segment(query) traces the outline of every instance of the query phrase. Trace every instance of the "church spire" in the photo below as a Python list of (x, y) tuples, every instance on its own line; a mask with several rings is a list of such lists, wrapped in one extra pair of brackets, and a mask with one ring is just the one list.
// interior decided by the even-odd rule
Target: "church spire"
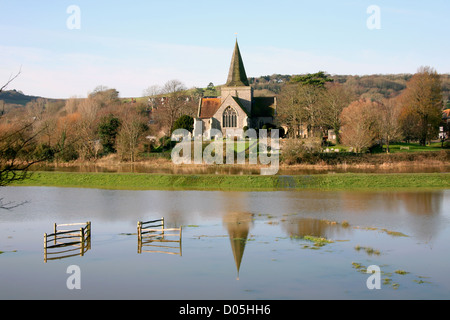
[(236, 38), (236, 42), (232, 58), (228, 77), (226, 85), (228, 87), (249, 86), (249, 82), (246, 74), (242, 58), (240, 52), (237, 40)]

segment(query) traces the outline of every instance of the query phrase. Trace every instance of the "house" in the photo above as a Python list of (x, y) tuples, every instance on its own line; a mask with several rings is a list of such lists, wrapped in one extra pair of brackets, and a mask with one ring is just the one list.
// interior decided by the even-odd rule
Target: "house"
[(450, 127), (450, 109), (444, 109), (442, 115), (442, 126), (440, 127), (439, 134), (439, 139), (444, 140), (448, 139), (449, 135)]
[(226, 84), (221, 89), (221, 97), (204, 97), (199, 100), (198, 116), (195, 122), (194, 132), (195, 135), (200, 132), (210, 138), (212, 128), (218, 130), (225, 136), (242, 136), (243, 132), (248, 128), (260, 129), (264, 124), (273, 123), (276, 112), (276, 97), (254, 97), (253, 93), (253, 89), (249, 84), (237, 40), (232, 57)]

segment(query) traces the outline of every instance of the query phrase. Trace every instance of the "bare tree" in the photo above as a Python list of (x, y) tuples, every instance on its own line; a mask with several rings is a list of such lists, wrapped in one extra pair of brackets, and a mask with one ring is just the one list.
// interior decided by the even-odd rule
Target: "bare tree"
[(406, 119), (414, 119), (417, 124), (415, 132), (412, 133), (419, 141), (421, 145), (425, 145), (427, 141), (430, 141), (433, 137), (437, 135), (439, 124), (442, 118), (442, 110), (443, 102), (441, 76), (433, 69), (429, 67), (421, 67), (415, 75), (407, 82), (407, 87), (400, 98), (403, 106), (403, 117)]
[(308, 83), (296, 83), (294, 84), (289, 84), (283, 88), (279, 96), (279, 101), (277, 109), (278, 121), (280, 125), (284, 124), (288, 126), (288, 133), (291, 137), (293, 132), (297, 131), (296, 137), (298, 136), (302, 130), (306, 128), (310, 137), (316, 135), (319, 129), (323, 129), (323, 101), (322, 97), (326, 90), (323, 86), (319, 86)]
[(331, 128), (334, 130), (336, 137), (336, 141), (339, 145), (340, 141), (340, 137), (341, 121), (340, 116), (342, 111), (345, 107), (349, 106), (354, 99), (354, 93), (349, 89), (340, 84), (336, 83), (331, 83), (333, 84), (328, 85), (326, 90), (322, 96), (321, 106), (322, 112), (322, 123), (324, 127)]
[[(34, 159), (30, 155), (40, 131), (33, 131), (34, 119), (17, 119), (13, 122), (2, 121), (0, 124), (0, 186), (5, 186), (17, 181), (23, 180), (30, 177), (29, 168), (34, 164), (45, 159)], [(7, 88), (8, 85), (20, 75), (21, 69), (15, 75), (11, 75), (4, 85), (0, 86), (0, 92)], [(10, 209), (16, 205), (9, 203), (4, 203), (0, 198), (0, 208), (5, 209)]]
[(11, 74), (9, 78), (6, 82), (1, 88), (0, 86), (0, 92), (1, 92), (5, 89), (6, 89), (8, 85), (14, 81), (21, 73), (21, 67), (18, 72), (14, 75)]
[(76, 141), (74, 146), (78, 153), (80, 159), (83, 160), (89, 159), (95, 156), (95, 145), (97, 138), (97, 115), (99, 111), (100, 107), (100, 103), (96, 99), (92, 98), (87, 98), (82, 101), (78, 107), (80, 115), (80, 121), (77, 122)]
[(342, 124), (342, 142), (347, 145), (355, 149), (356, 152), (361, 152), (366, 148), (372, 146), (378, 134), (377, 122), (376, 117), (377, 112), (380, 108), (381, 103), (372, 101), (365, 99), (361, 99), (350, 104), (348, 107), (344, 108), (340, 116)]
[(120, 157), (125, 160), (129, 160), (133, 163), (136, 159), (140, 144), (143, 140), (148, 128), (146, 121), (133, 106), (127, 106), (124, 111), (121, 117), (121, 126), (117, 136), (117, 151)]
[(386, 144), (386, 153), (389, 153), (390, 142), (401, 138), (402, 134), (402, 128), (399, 119), (400, 118), (401, 106), (394, 98), (385, 100), (379, 104), (379, 108), (377, 112), (377, 116), (378, 128), (380, 135)]
[(158, 95), (162, 92), (162, 88), (158, 85), (151, 85), (143, 91), (143, 97), (145, 97), (149, 98), (154, 97)]
[(183, 114), (192, 115), (191, 109), (192, 103), (191, 97), (188, 96), (186, 92), (186, 88), (183, 83), (178, 80), (171, 80), (166, 83), (162, 89), (161, 96), (155, 114), (155, 118), (162, 126), (167, 135), (170, 135), (175, 121)]
[(293, 138), (298, 136), (302, 129), (303, 124), (305, 124), (307, 119), (306, 111), (302, 107), (298, 94), (297, 85), (288, 84), (282, 88), (277, 100), (277, 121), (279, 125), (286, 125), (288, 129), (287, 133), (290, 138)]

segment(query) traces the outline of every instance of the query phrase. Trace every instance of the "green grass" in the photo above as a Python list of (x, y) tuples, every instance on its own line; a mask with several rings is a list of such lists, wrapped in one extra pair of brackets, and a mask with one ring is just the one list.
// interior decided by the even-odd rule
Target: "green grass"
[(328, 174), (312, 175), (277, 176), (243, 175), (186, 175), (164, 174), (114, 173), (83, 173), (61, 172), (34, 172), (30, 179), (14, 183), (15, 186), (36, 186), (90, 188), (105, 189), (150, 190), (170, 190), (174, 189), (189, 190), (248, 190), (254, 191), (281, 190), (287, 189), (294, 190), (355, 190), (434, 189), (450, 189), (450, 173), (380, 174), (363, 174), (351, 173), (327, 175)]
[[(438, 151), (442, 150), (440, 141), (439, 143), (430, 143), (432, 144), (426, 146), (422, 146), (418, 143), (398, 143), (390, 144), (389, 149), (391, 154), (392, 153), (406, 153), (415, 152), (434, 151)], [(386, 148), (386, 145), (383, 145), (383, 148)]]

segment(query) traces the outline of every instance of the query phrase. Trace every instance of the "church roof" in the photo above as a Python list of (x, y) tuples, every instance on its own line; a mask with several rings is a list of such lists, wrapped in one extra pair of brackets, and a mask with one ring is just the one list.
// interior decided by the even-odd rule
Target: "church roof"
[(233, 99), (241, 109), (245, 112), (247, 116), (251, 116), (250, 115), (247, 110), (242, 104), (238, 97), (232, 96)]
[(221, 104), (221, 98), (202, 98), (198, 118), (205, 119), (213, 117), (217, 110), (220, 108)]
[(254, 97), (253, 100), (251, 112), (252, 112), (252, 117), (271, 117), (275, 116), (276, 110), (276, 98), (274, 97)]
[(240, 52), (237, 40), (236, 42), (233, 54), (229, 71), (227, 82), (225, 86), (230, 87), (245, 86), (249, 86), (249, 82), (246, 74), (242, 58)]
[[(238, 106), (250, 117), (271, 117), (275, 116), (276, 110), (276, 97), (254, 97), (252, 103), (251, 116), (247, 111), (242, 105), (239, 98), (232, 96), (231, 98), (235, 101)], [(216, 98), (202, 98), (198, 117), (201, 119), (205, 119), (212, 118), (223, 103), (222, 99), (220, 97)]]

